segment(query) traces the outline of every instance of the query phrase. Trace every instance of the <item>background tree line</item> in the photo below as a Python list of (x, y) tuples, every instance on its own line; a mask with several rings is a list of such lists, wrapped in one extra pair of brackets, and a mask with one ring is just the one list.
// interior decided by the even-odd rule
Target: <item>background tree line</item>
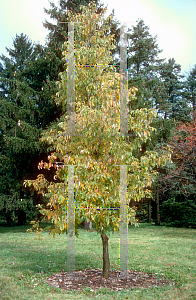
[[(24, 189), (23, 184), (24, 179), (35, 179), (38, 173), (37, 165), (40, 160), (44, 161), (51, 150), (48, 144), (40, 142), (41, 132), (54, 122), (59, 119), (66, 109), (63, 105), (56, 105), (54, 98), (57, 88), (56, 82), (59, 77), (59, 73), (65, 71), (62, 58), (62, 45), (67, 40), (68, 24), (60, 22), (67, 22), (67, 11), (80, 12), (79, 4), (86, 5), (92, 1), (69, 1), (61, 0), (57, 7), (51, 1), (50, 8), (44, 11), (54, 20), (56, 24), (45, 21), (44, 25), (49, 31), (45, 46), (33, 43), (25, 34), (15, 36), (12, 49), (7, 48), (8, 56), (0, 55), (0, 186), (0, 210), (1, 218), (7, 220), (8, 225), (14, 223), (23, 224), (39, 215), (35, 207), (39, 203), (45, 203), (46, 199), (30, 189)], [(151, 217), (157, 224), (161, 222), (172, 223), (173, 225), (196, 226), (195, 195), (195, 141), (194, 137), (195, 127), (196, 64), (185, 78), (181, 73), (181, 66), (172, 58), (167, 61), (158, 57), (161, 52), (157, 44), (156, 38), (151, 35), (143, 20), (138, 20), (137, 24), (128, 30), (128, 88), (135, 86), (138, 90), (135, 100), (131, 105), (130, 109), (145, 108), (156, 108), (159, 116), (153, 120), (152, 125), (157, 129), (151, 141), (143, 142), (138, 158), (146, 151), (154, 149), (160, 151), (164, 146), (169, 144), (173, 149), (173, 164), (158, 168), (159, 175), (153, 187), (153, 199), (145, 199), (140, 203), (133, 201), (131, 205), (137, 210), (137, 219), (151, 222)], [(113, 57), (117, 72), (120, 72), (119, 54), (120, 50), (120, 35), (119, 22), (114, 20), (114, 11), (112, 21), (108, 20), (109, 30), (105, 30), (105, 35), (115, 34), (116, 48), (113, 52)], [(49, 181), (53, 181), (54, 169), (49, 170), (41, 170)], [(99, 1), (95, 1), (98, 13), (102, 11), (103, 6)], [(84, 90), (84, 98), (89, 96)]]

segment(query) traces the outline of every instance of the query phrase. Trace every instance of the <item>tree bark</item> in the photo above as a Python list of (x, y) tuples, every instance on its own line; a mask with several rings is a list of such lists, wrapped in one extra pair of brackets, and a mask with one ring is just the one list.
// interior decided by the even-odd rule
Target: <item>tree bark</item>
[(157, 213), (156, 220), (156, 225), (160, 225), (160, 214), (159, 199), (159, 193), (157, 188), (156, 193), (156, 215)]
[(90, 221), (85, 221), (84, 227), (86, 228), (84, 229), (90, 230), (92, 227), (92, 222)]
[(149, 199), (148, 206), (148, 223), (151, 223), (151, 199)]
[(88, 221), (86, 220), (82, 222), (81, 225), (83, 229), (90, 230), (92, 229), (92, 221)]
[(109, 276), (110, 264), (108, 248), (108, 242), (109, 238), (108, 237), (104, 232), (104, 230), (101, 235), (103, 247), (103, 276), (104, 278), (108, 278)]

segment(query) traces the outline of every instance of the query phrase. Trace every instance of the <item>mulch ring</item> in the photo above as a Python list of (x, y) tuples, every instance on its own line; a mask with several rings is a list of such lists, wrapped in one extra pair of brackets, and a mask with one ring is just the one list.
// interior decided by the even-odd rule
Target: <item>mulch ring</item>
[(104, 287), (110, 289), (111, 291), (115, 291), (128, 290), (132, 288), (143, 288), (143, 289), (152, 287), (158, 287), (168, 285), (172, 286), (176, 283), (172, 280), (166, 280), (164, 277), (158, 278), (154, 275), (150, 273), (139, 272), (131, 271), (127, 271), (127, 279), (119, 279), (120, 272), (115, 270), (114, 271), (110, 270), (110, 275), (108, 279), (103, 278), (101, 269), (86, 269), (88, 270), (76, 271), (74, 273), (74, 277), (70, 277), (67, 272), (55, 274), (51, 277), (47, 277), (47, 282), (52, 286), (57, 288), (61, 288), (64, 290), (69, 291), (74, 290), (81, 291), (85, 288), (90, 288), (92, 292)]

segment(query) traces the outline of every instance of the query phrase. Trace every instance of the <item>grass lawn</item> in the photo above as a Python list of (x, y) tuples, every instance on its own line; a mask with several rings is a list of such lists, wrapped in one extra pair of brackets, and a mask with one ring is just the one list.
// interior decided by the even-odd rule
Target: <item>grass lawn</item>
[[(29, 300), (74, 299), (159, 299), (196, 299), (196, 229), (166, 227), (147, 224), (141, 224), (139, 228), (129, 227), (128, 243), (129, 259), (128, 268), (132, 270), (157, 273), (158, 275), (164, 274), (165, 278), (174, 280), (178, 283), (172, 286), (167, 286), (156, 288), (152, 288), (144, 290), (134, 289), (128, 291), (112, 292), (106, 289), (92, 293), (86, 289), (82, 292), (66, 292), (60, 289), (49, 286), (46, 282), (46, 277), (50, 276), (61, 271), (66, 271), (66, 248), (67, 244), (66, 235), (57, 236), (54, 238), (49, 236), (45, 231), (39, 241), (35, 233), (25, 232), (31, 226), (11, 227), (11, 228), (0, 226), (0, 300)], [(79, 238), (76, 238), (76, 270), (88, 268), (102, 268), (102, 248), (101, 237), (94, 232), (89, 232), (79, 228)], [(110, 235), (109, 244), (109, 249), (111, 268), (118, 270), (119, 242), (119, 235), (116, 233)]]

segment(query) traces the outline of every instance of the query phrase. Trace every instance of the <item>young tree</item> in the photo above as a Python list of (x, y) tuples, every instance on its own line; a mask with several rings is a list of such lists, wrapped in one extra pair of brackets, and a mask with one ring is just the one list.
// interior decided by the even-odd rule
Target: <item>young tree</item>
[[(92, 0), (81, 0), (83, 1), (75, 0), (60, 0), (57, 7), (51, 0), (50, 4), (50, 8), (44, 8), (45, 13), (49, 15), (51, 19), (55, 20), (56, 25), (46, 20), (42, 25), (50, 31), (48, 35), (46, 44), (51, 58), (53, 62), (53, 66), (55, 67), (55, 72), (53, 72), (50, 81), (54, 81), (58, 80), (58, 76), (59, 72), (63, 72), (65, 67), (62, 58), (62, 53), (61, 48), (64, 42), (66, 41), (68, 32), (68, 12), (77, 13), (81, 12), (81, 5), (87, 6)], [(96, 0), (95, 3), (97, 7), (97, 12), (100, 13), (102, 9), (102, 5), (99, 0)]]
[[(46, 20), (43, 24), (49, 31), (46, 44), (47, 44), (47, 48), (53, 63), (53, 67), (55, 68), (50, 77), (49, 83), (53, 82), (58, 80), (58, 76), (59, 72), (65, 71), (65, 66), (62, 59), (62, 53), (61, 49), (63, 44), (67, 39), (68, 29), (68, 12), (77, 13), (81, 13), (81, 6), (88, 6), (91, 0), (60, 0), (58, 7), (52, 2), (50, 2), (50, 8), (44, 8), (45, 12), (49, 15), (51, 19), (55, 20), (55, 24)], [(118, 27), (119, 22), (114, 19), (114, 10), (112, 13), (113, 17), (108, 20), (108, 32), (105, 31), (105, 35), (114, 34), (115, 43), (117, 47), (112, 50), (113, 56), (120, 48), (118, 44), (120, 36), (120, 29), (116, 27)], [(103, 10), (103, 5), (99, 0), (94, 1), (97, 9), (96, 13), (100, 14)], [(114, 62), (118, 64), (118, 60)]]
[[(113, 35), (104, 35), (108, 30), (108, 19), (112, 17), (104, 18), (105, 8), (100, 14), (96, 14), (96, 7), (93, 3), (87, 7), (82, 7), (82, 13), (73, 15), (69, 13), (69, 21), (81, 22), (78, 26), (75, 22), (75, 87), (76, 95), (75, 99), (76, 121), (75, 127), (76, 135), (72, 136), (67, 136), (67, 114), (65, 113), (57, 123), (43, 133), (42, 141), (46, 141), (51, 144), (50, 151), (48, 158), (49, 162), (40, 162), (39, 168), (49, 168), (53, 165), (56, 169), (55, 178), (60, 179), (59, 183), (49, 183), (43, 175), (39, 175), (37, 179), (32, 181), (26, 180), (24, 184), (28, 186), (33, 185), (36, 190), (48, 197), (49, 201), (47, 209), (41, 208), (43, 216), (54, 223), (53, 234), (67, 232), (67, 198), (66, 200), (68, 170), (67, 165), (75, 165), (75, 201), (76, 205), (75, 220), (76, 228), (85, 217), (94, 222), (97, 232), (101, 235), (103, 246), (103, 275), (106, 279), (109, 275), (108, 233), (118, 231), (120, 223), (120, 210), (111, 211), (106, 208), (118, 208), (120, 204), (119, 194), (120, 174), (118, 165), (128, 165), (128, 203), (133, 199), (138, 201), (146, 195), (150, 196), (149, 188), (156, 175), (154, 167), (165, 163), (169, 157), (169, 152), (165, 151), (161, 157), (154, 151), (147, 152), (138, 158), (138, 151), (140, 152), (141, 144), (149, 139), (154, 129), (150, 124), (157, 113), (153, 110), (144, 109), (129, 111), (129, 129), (134, 133), (134, 139), (123, 136), (119, 133), (119, 118), (120, 114), (119, 99), (119, 88), (120, 76), (115, 70), (114, 66), (109, 65), (112, 59), (112, 51), (115, 47)], [(59, 90), (56, 96), (56, 102), (66, 107), (67, 101), (67, 73), (63, 71), (60, 75), (61, 79), (58, 83)], [(134, 220), (134, 211), (128, 206), (128, 218), (132, 224)], [(135, 88), (130, 88), (128, 101), (132, 101), (135, 96)], [(64, 62), (67, 63), (67, 47), (65, 42), (63, 54)], [(77, 228), (74, 234), (78, 234)], [(98, 66), (88, 67), (96, 64)], [(106, 209), (100, 210), (101, 207)]]

